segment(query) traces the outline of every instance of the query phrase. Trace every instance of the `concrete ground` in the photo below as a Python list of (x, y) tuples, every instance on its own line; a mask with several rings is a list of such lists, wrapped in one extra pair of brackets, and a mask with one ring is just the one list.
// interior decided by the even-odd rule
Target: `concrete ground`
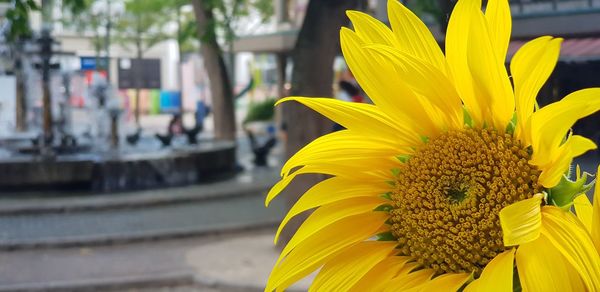
[[(267, 191), (277, 180), (279, 168), (281, 147), (274, 150), (270, 168), (252, 168), (247, 140), (240, 137), (237, 157), (246, 170), (225, 180), (191, 186), (117, 194), (77, 195), (22, 194), (0, 198), (0, 291), (142, 291), (146, 292), (173, 291), (201, 291), (214, 292), (261, 291), (278, 254), (272, 242), (275, 225), (283, 216), (283, 201), (279, 200), (266, 210), (264, 206), (264, 197)], [(306, 290), (305, 284), (295, 290)]]
[(48, 246), (81, 245), (137, 240), (148, 238), (164, 238), (197, 235), (247, 227), (271, 225), (277, 223), (283, 216), (283, 201), (279, 200), (269, 208), (264, 208), (264, 196), (268, 190), (277, 180), (273, 169), (263, 169), (250, 172), (244, 172), (233, 178), (223, 181), (184, 187), (142, 191), (131, 193), (56, 198), (0, 199), (0, 249)]
[[(272, 241), (275, 228), (262, 228), (219, 235), (173, 240), (152, 241), (108, 246), (88, 247), (54, 248), (0, 252), (0, 291), (200, 291), (262, 291), (272, 267), (278, 255), (278, 251)], [(305, 291), (309, 285), (306, 280), (293, 287), (290, 291)]]

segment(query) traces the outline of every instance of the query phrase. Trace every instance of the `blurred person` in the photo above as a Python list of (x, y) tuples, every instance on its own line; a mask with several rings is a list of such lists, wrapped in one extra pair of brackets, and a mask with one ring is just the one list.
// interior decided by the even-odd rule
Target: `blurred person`
[(170, 136), (181, 134), (183, 133), (183, 127), (182, 118), (181, 114), (177, 113), (178, 114), (173, 114), (173, 115), (169, 123), (167, 131)]
[(339, 89), (340, 87), (340, 92), (343, 96), (347, 96), (349, 100), (347, 101), (357, 102), (361, 103), (364, 102), (364, 98), (361, 93), (359, 88), (354, 84), (348, 81), (342, 80), (338, 83)]

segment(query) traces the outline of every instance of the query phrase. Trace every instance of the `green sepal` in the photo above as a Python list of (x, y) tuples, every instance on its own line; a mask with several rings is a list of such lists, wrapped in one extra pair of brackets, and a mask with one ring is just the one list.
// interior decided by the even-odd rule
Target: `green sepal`
[(404, 163), (408, 162), (408, 160), (409, 160), (411, 156), (409, 155), (399, 155), (395, 157), (401, 162)]
[(520, 279), (517, 268), (515, 267), (514, 266), (513, 273), (513, 292), (522, 292), (522, 288), (520, 283)]
[(427, 144), (429, 141), (429, 137), (425, 136), (420, 136), (421, 139), (423, 143)]
[(392, 232), (385, 232), (376, 235), (377, 241), (396, 241), (396, 239)]
[(387, 193), (380, 195), (382, 198), (389, 200), (392, 200), (391, 196), (392, 194), (392, 192), (388, 192)]
[(572, 177), (574, 172), (574, 169), (577, 169), (572, 165), (570, 165), (565, 173), (565, 176), (568, 178)]
[(391, 180), (385, 182), (387, 183), (387, 184), (393, 187), (396, 187), (396, 182)]
[(471, 128), (473, 128), (473, 120), (470, 114), (466, 108), (464, 106), (463, 109), (463, 116), (464, 124)]
[(505, 132), (512, 135), (514, 134), (517, 122), (517, 119), (516, 112), (515, 112), (509, 123), (506, 128)]
[(392, 169), (391, 170), (392, 174), (396, 177), (400, 174), (401, 170), (398, 168), (394, 168)]
[(588, 177), (593, 175), (586, 172), (579, 178), (577, 178), (573, 181), (568, 178), (567, 175), (563, 175), (558, 185), (548, 190), (548, 201), (552, 204), (561, 208), (568, 209), (573, 205), (573, 201), (577, 196), (585, 193), (591, 189), (593, 185), (595, 180), (593, 180), (589, 183), (587, 183)]
[(375, 208), (373, 211), (377, 212), (378, 211), (388, 212), (392, 210), (393, 208), (393, 206), (389, 204), (384, 204)]

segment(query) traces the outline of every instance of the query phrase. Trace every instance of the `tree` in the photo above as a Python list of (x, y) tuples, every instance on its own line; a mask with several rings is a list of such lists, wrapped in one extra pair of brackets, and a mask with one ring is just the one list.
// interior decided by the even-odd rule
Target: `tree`
[[(117, 34), (115, 37), (117, 42), (123, 46), (129, 48), (133, 47), (137, 64), (140, 64), (145, 52), (157, 44), (165, 40), (166, 38), (162, 30), (162, 23), (167, 14), (165, 3), (163, 0), (127, 0), (125, 3), (125, 13), (117, 20), (115, 28)], [(135, 123), (139, 128), (140, 118), (140, 92), (142, 81), (142, 77), (141, 72), (135, 72), (136, 76), (135, 89)], [(142, 68), (137, 66), (138, 70)]]
[[(109, 16), (104, 12), (93, 9), (86, 9), (75, 13), (70, 13), (62, 17), (61, 21), (63, 25), (75, 29), (78, 33), (91, 32), (92, 36), (90, 40), (92, 46), (97, 60), (96, 64), (100, 64), (98, 60), (102, 51), (106, 46), (106, 38), (105, 36), (106, 32), (102, 33), (100, 28), (105, 24), (106, 20)], [(92, 7), (94, 3), (99, 0), (85, 0), (84, 4), (88, 7)]]
[(193, 12), (186, 11), (182, 11), (184, 6), (189, 5), (190, 0), (174, 0), (169, 3), (170, 5), (168, 10), (175, 13), (169, 13), (176, 17), (173, 19), (165, 19), (169, 22), (174, 22), (176, 25), (176, 31), (174, 39), (177, 41), (178, 47), (178, 65), (177, 70), (178, 86), (181, 91), (181, 96), (180, 109), (182, 113), (184, 108), (183, 81), (181, 69), (183, 62), (183, 57), (184, 53), (195, 52), (199, 50), (199, 43), (197, 29)]
[[(24, 74), (22, 68), (22, 64), (23, 44), (25, 40), (31, 37), (32, 33), (30, 25), (30, 13), (40, 9), (36, 1), (32, 0), (4, 0), (0, 2), (11, 2), (11, 7), (6, 11), (5, 16), (9, 24), (8, 29), (3, 31), (3, 36), (10, 46), (14, 62), (13, 66), (16, 80), (16, 127), (18, 131), (23, 131), (27, 129), (26, 120), (26, 102), (25, 93), (26, 87), (24, 83)], [(69, 11), (74, 14), (84, 11), (87, 7), (85, 0), (62, 0), (62, 6), (63, 10)], [(53, 2), (48, 0), (42, 0), (42, 10), (44, 17), (44, 21), (52, 21), (50, 12)], [(45, 104), (45, 112), (49, 112), (49, 104)]]
[[(305, 18), (292, 54), (293, 66), (291, 96), (329, 97), (333, 95), (332, 89), (334, 72), (333, 67), (334, 58), (339, 52), (339, 28), (349, 22), (344, 11), (358, 8), (362, 5), (362, 0), (311, 0), (308, 5)], [(313, 111), (296, 103), (284, 103), (283, 117), (287, 127), (286, 157), (290, 157), (309, 142), (330, 131), (332, 124)], [(296, 182), (288, 187), (286, 199), (289, 208), (293, 205), (304, 191), (322, 178), (317, 176), (298, 176)], [(289, 223), (282, 235), (282, 243), (284, 244), (288, 241), (303, 219), (299, 216)]]
[[(6, 11), (5, 16), (10, 24), (9, 29), (5, 32), (7, 40), (14, 41), (20, 38), (31, 36), (31, 28), (29, 24), (30, 16), (31, 11), (36, 11), (40, 9), (40, 7), (35, 0), (0, 0), (0, 3), (11, 3), (11, 7)], [(62, 0), (62, 9), (76, 13), (83, 11), (88, 7), (86, 1), (87, 0)], [(51, 7), (53, 0), (42, 0), (42, 7)], [(49, 21), (53, 19), (45, 19)]]
[[(233, 42), (238, 21), (249, 14), (253, 10), (257, 10), (265, 20), (272, 14), (271, 0), (191, 0), (196, 18), (197, 30), (201, 44), (201, 53), (203, 57), (205, 68), (208, 73), (213, 103), (213, 113), (215, 129), (215, 138), (220, 139), (234, 140), (236, 130), (234, 108), (234, 96), (232, 84), (233, 66)], [(229, 56), (229, 71), (225, 61), (223, 51), (219, 42), (219, 38), (224, 42), (224, 46), (228, 48)]]

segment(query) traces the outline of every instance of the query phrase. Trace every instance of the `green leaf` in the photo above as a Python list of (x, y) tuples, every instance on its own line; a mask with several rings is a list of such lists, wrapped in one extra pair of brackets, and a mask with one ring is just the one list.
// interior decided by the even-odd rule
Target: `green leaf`
[(392, 192), (388, 192), (387, 193), (380, 195), (382, 198), (389, 200), (392, 200), (391, 196), (392, 194)]
[(393, 232), (384, 232), (386, 233), (381, 233), (376, 235), (377, 241), (395, 241), (397, 240), (393, 234), (391, 233)]
[(393, 208), (393, 206), (389, 204), (385, 204), (381, 205), (375, 208), (373, 211), (379, 211), (388, 212), (392, 210)]
[(411, 156), (409, 155), (399, 155), (396, 157), (400, 162), (405, 163), (409, 161), (407, 160), (409, 160)]
[(463, 107), (463, 117), (464, 123), (468, 126), (472, 128), (473, 126), (473, 122), (472, 118), (470, 114), (467, 110), (467, 109)]
[(511, 135), (514, 134), (515, 128), (516, 128), (517, 120), (516, 112), (515, 112), (511, 120), (507, 126), (505, 132), (511, 134)]
[(594, 181), (593, 179), (590, 183), (587, 183), (588, 177), (593, 176), (585, 171), (582, 176), (578, 177), (573, 180), (569, 179), (567, 175), (563, 175), (558, 185), (548, 190), (548, 199), (550, 203), (556, 206), (563, 208), (569, 208), (572, 206), (574, 198), (581, 194), (585, 193), (593, 187)]

